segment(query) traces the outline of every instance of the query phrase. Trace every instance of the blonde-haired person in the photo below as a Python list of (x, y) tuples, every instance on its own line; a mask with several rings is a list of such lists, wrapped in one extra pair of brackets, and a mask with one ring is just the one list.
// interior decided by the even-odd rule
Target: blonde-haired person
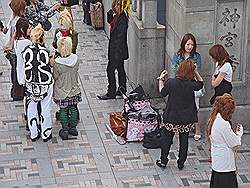
[(56, 104), (60, 107), (59, 114), (59, 118), (62, 128), (59, 132), (59, 136), (64, 140), (67, 140), (69, 135), (78, 136), (78, 132), (76, 127), (79, 119), (79, 114), (77, 104), (82, 100), (80, 87), (78, 79), (79, 78), (78, 74), (79, 66), (77, 55), (72, 53), (72, 41), (70, 37), (60, 37), (57, 42), (58, 50), (59, 55), (54, 60), (50, 61), (53, 66), (53, 76), (55, 81), (54, 86), (54, 90), (53, 97)]
[(207, 123), (206, 134), (207, 138), (211, 143), (212, 168), (212, 173), (210, 183), (210, 188), (225, 188), (223, 187), (237, 188), (238, 186), (236, 175), (236, 164), (234, 152), (234, 147), (241, 145), (241, 137), (243, 134), (243, 129), (242, 125), (238, 124), (235, 132), (232, 130), (231, 123), (232, 116), (235, 110), (235, 103), (234, 99), (231, 95), (226, 93), (221, 96), (216, 97), (214, 103), (213, 108)]
[(67, 9), (64, 9), (60, 14), (58, 21), (58, 22), (61, 26), (61, 27), (56, 29), (55, 31), (54, 38), (52, 44), (55, 49), (57, 49), (57, 42), (60, 37), (67, 37), (67, 36), (71, 37), (72, 41), (72, 53), (76, 54), (76, 51), (78, 43), (78, 34), (73, 28), (73, 20), (70, 14)]
[(49, 62), (49, 53), (48, 49), (44, 45), (44, 30), (39, 23), (31, 32), (30, 36), (32, 44), (26, 47), (23, 52), (23, 57), (25, 65), (25, 82), (27, 97), (27, 116), (28, 124), (31, 134), (30, 136), (32, 141), (36, 141), (41, 136), (44, 142), (46, 142), (52, 138), (52, 129), (51, 106), (51, 102), (53, 90), (53, 79)]

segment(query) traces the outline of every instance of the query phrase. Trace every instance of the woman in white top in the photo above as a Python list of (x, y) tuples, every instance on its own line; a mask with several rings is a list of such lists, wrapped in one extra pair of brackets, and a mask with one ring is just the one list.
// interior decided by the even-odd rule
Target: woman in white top
[(210, 182), (210, 188), (237, 188), (238, 186), (236, 175), (236, 163), (234, 153), (234, 147), (241, 145), (241, 137), (243, 134), (243, 129), (242, 125), (238, 124), (236, 128), (236, 133), (232, 130), (231, 125), (231, 121), (235, 108), (235, 103), (233, 97), (229, 94), (223, 94), (225, 95), (216, 97), (211, 114), (208, 121), (206, 131), (206, 135), (208, 139), (211, 143), (212, 169), (212, 174)]
[(215, 99), (217, 96), (221, 96), (225, 93), (227, 93), (231, 94), (232, 90), (232, 83), (231, 85), (232, 79), (232, 75), (233, 71), (232, 66), (232, 60), (230, 60), (228, 52), (225, 49), (222, 45), (218, 44), (213, 46), (209, 49), (209, 55), (211, 56), (212, 62), (216, 64), (216, 68), (215, 72), (212, 76), (211, 82), (212, 86), (215, 90), (215, 92), (214, 96), (210, 99), (210, 103), (211, 105), (213, 104)]
[(24, 60), (22, 56), (22, 53), (26, 46), (31, 45), (32, 43), (29, 39), (30, 34), (32, 29), (32, 26), (30, 25), (28, 20), (24, 18), (19, 18), (16, 24), (16, 34), (15, 38), (14, 47), (16, 53), (17, 59), (17, 80), (19, 84), (20, 85), (24, 85), (25, 83), (24, 66), (25, 68)]
[[(16, 32), (14, 46), (15, 51), (17, 59), (16, 68), (17, 80), (19, 85), (24, 86), (25, 86), (25, 72), (24, 74), (25, 65), (24, 60), (22, 56), (22, 53), (27, 46), (32, 44), (32, 43), (29, 39), (30, 34), (32, 29), (32, 27), (29, 23), (29, 21), (24, 18), (20, 17), (22, 18), (19, 18), (16, 24)], [(27, 110), (26, 105), (26, 97), (24, 97), (24, 110), (25, 118), (27, 121), (26, 110)], [(26, 130), (30, 130), (29, 129), (26, 123)]]

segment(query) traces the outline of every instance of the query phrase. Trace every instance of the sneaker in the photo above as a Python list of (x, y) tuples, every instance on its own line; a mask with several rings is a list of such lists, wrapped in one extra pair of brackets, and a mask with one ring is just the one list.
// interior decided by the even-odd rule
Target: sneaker
[(69, 129), (68, 133), (73, 136), (78, 136), (78, 132), (76, 128), (77, 127), (73, 127)]
[(182, 170), (184, 168), (184, 164), (179, 164), (177, 165), (179, 170)]
[(209, 163), (212, 163), (212, 157), (209, 157), (208, 160)]
[(194, 136), (194, 140), (197, 141), (201, 139), (201, 135), (195, 134)]
[(156, 160), (156, 165), (161, 168), (166, 168), (166, 166), (168, 162), (168, 159), (166, 163), (162, 163), (160, 159), (158, 160)]
[(62, 129), (59, 131), (59, 135), (62, 139), (63, 140), (68, 140), (68, 136), (69, 134), (68, 130)]
[(100, 95), (96, 96), (101, 100), (105, 100), (114, 99), (116, 98), (116, 95), (112, 95), (106, 94), (104, 95)]

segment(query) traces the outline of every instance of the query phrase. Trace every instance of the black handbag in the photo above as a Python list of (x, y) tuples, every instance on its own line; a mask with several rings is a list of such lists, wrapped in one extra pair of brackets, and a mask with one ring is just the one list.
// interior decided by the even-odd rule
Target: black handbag
[(161, 148), (162, 138), (162, 129), (158, 128), (157, 129), (151, 132), (147, 133), (145, 131), (143, 141), (143, 147), (147, 148), (148, 149), (154, 149)]

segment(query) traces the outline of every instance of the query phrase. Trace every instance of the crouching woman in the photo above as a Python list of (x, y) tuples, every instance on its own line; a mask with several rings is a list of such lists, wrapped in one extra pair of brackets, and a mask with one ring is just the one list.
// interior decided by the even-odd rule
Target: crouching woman
[(169, 152), (172, 142), (175, 133), (179, 133), (179, 153), (177, 163), (179, 169), (182, 170), (187, 157), (188, 145), (188, 137), (189, 133), (194, 127), (197, 120), (197, 108), (195, 103), (195, 99), (194, 92), (200, 90), (203, 86), (203, 80), (200, 75), (197, 71), (194, 63), (190, 60), (184, 60), (179, 66), (177, 74), (175, 78), (170, 78), (165, 81), (165, 76), (167, 75), (167, 71), (165, 70), (160, 74), (159, 78), (159, 90), (160, 94), (164, 97), (168, 96), (166, 108), (163, 114), (163, 120), (162, 137), (163, 135), (161, 146), (161, 155), (160, 160), (156, 161), (157, 166), (162, 167), (166, 167), (168, 160), (168, 156)]

